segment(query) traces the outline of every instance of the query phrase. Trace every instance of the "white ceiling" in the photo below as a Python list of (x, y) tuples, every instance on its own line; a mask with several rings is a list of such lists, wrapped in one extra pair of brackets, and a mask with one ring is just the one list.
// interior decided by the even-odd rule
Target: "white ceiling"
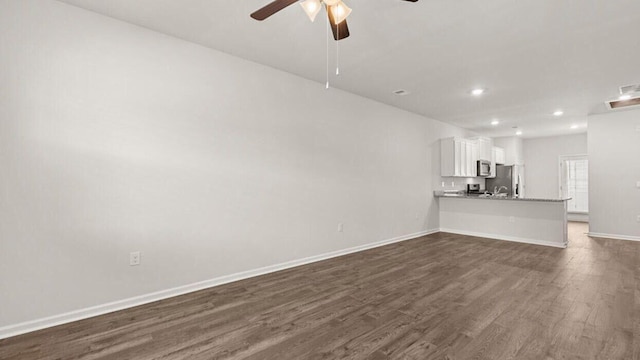
[[(640, 0), (420, 0), (416, 3), (393, 0), (344, 0), (354, 10), (348, 20), (351, 36), (339, 43), (340, 76), (331, 75), (332, 86), (423, 115), (493, 136), (512, 136), (516, 125), (524, 132), (524, 138), (586, 131), (586, 115), (605, 112), (604, 101), (616, 97), (619, 86), (640, 83), (640, 43), (636, 37), (640, 32)], [(252, 19), (248, 15), (271, 0), (59, 0), (90, 10), (295, 74), (324, 84), (326, 75), (326, 23), (322, 15), (312, 24), (296, 3), (261, 23)], [(488, 92), (477, 99), (469, 95), (469, 90), (478, 86), (486, 88)], [(333, 74), (336, 60), (336, 43), (331, 40), (329, 48)], [(398, 89), (407, 89), (411, 94), (402, 97), (391, 93)], [(565, 115), (558, 119), (551, 114), (555, 109), (564, 109)], [(495, 117), (502, 122), (496, 128), (488, 124)], [(572, 123), (581, 126), (576, 130), (569, 130)]]

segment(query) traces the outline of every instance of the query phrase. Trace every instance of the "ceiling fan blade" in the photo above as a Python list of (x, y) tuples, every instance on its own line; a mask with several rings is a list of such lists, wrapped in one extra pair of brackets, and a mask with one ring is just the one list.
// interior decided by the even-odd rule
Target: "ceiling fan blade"
[(406, 1), (412, 2), (416, 2), (419, 0), (403, 0)]
[(341, 40), (350, 36), (349, 30), (348, 28), (346, 19), (340, 23), (336, 25), (335, 20), (331, 11), (328, 8), (327, 11), (333, 35), (335, 41)]
[(299, 0), (275, 0), (249, 15), (254, 19), (261, 21), (267, 18), (285, 8), (297, 2)]

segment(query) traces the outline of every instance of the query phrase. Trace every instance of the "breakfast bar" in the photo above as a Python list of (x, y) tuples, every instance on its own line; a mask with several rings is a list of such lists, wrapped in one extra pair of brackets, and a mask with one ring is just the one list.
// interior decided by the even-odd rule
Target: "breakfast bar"
[(469, 195), (463, 192), (453, 193), (435, 192), (434, 196), (439, 199), (440, 230), (444, 232), (541, 245), (563, 248), (567, 247), (567, 198), (555, 199), (521, 198), (508, 196), (474, 195)]

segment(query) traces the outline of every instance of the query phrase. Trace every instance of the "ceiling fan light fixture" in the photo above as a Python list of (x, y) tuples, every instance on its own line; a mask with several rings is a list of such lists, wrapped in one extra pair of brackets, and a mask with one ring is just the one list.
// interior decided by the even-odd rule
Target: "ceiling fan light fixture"
[(331, 11), (336, 25), (341, 23), (343, 21), (349, 16), (352, 11), (344, 2), (340, 1), (336, 4), (338, 5), (329, 6), (329, 11)]
[(318, 13), (320, 12), (321, 8), (321, 4), (320, 0), (306, 0), (299, 3), (311, 21), (314, 22), (315, 19)]
[(334, 6), (338, 4), (338, 3), (342, 1), (340, 0), (323, 0), (324, 3), (328, 6)]

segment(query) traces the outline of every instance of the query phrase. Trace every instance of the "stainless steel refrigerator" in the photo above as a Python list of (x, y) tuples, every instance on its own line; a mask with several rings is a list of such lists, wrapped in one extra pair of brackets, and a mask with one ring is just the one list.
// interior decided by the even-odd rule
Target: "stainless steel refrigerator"
[(520, 197), (525, 197), (524, 174), (524, 165), (512, 165), (508, 166), (500, 165), (496, 165), (496, 178), (486, 178), (486, 191), (492, 192), (504, 186), (507, 190), (502, 189), (500, 192), (509, 194), (507, 196)]

